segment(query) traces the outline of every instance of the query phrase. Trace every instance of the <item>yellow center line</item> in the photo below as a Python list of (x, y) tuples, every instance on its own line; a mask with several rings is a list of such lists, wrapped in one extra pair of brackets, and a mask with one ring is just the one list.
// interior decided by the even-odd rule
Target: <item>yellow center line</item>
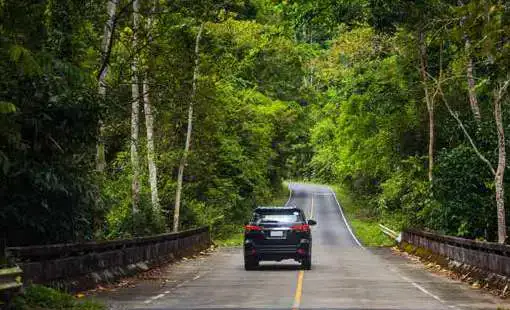
[(299, 309), (301, 301), (302, 293), (303, 280), (304, 276), (304, 272), (302, 269), (298, 274), (298, 278), (297, 285), (294, 297), (294, 302), (292, 308), (292, 310), (296, 310)]
[[(292, 305), (292, 310), (298, 310), (300, 306), (301, 302), (302, 294), (303, 282), (304, 276), (304, 272), (302, 269), (300, 272), (299, 270), (297, 284), (295, 292), (293, 306)], [(314, 205), (314, 197), (312, 193), (310, 212), (310, 216), (308, 217), (312, 218), (313, 217)]]

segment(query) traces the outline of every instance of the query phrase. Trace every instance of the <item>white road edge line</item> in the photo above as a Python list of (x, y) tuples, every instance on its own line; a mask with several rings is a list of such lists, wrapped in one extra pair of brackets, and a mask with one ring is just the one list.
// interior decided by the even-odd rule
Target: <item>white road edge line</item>
[(397, 270), (390, 266), (390, 270), (396, 274), (404, 280), (408, 282), (423, 293), (433, 298), (443, 304), (447, 305), (449, 308), (454, 309), (459, 309), (459, 308), (453, 305), (449, 305), (446, 301), (434, 294), (429, 291), (409, 278), (400, 274)]
[(293, 184), (289, 182), (287, 188), (288, 186), (289, 193), (289, 197), (286, 203), (285, 202), (285, 206), (289, 206), (288, 205), (291, 200), (292, 196), (292, 191), (291, 184)]
[[(430, 292), (426, 289), (420, 285), (416, 283), (410, 279), (402, 275), (396, 270), (392, 268), (390, 270), (406, 281), (408, 282), (423, 293), (446, 305), (448, 304), (444, 301), (444, 300)], [(344, 214), (341, 206), (337, 199), (336, 194), (330, 187), (329, 189), (332, 193), (341, 213), (343, 219), (350, 233), (356, 242), (362, 249), (366, 250), (366, 249), (360, 242), (354, 234), (349, 224), (348, 223)], [(449, 308), (456, 309), (460, 309), (455, 306), (451, 305), (448, 305)]]
[(146, 304), (148, 304), (155, 300), (159, 299), (165, 296), (166, 294), (164, 293), (162, 294), (161, 294), (151, 297), (143, 302)]
[[(165, 291), (165, 292), (155, 296), (151, 297), (144, 301), (145, 304), (148, 304), (155, 300), (159, 299), (172, 292), (169, 290)], [(174, 289), (179, 288), (191, 281), (190, 280), (186, 280), (182, 282), (177, 284), (174, 288)], [(198, 275), (194, 277), (192, 281), (199, 279), (202, 276)]]
[(165, 294), (160, 294), (158, 295), (157, 295), (153, 297), (152, 296), (152, 300), (155, 300), (161, 298), (165, 296)]
[(310, 214), (309, 218), (312, 219), (314, 218), (314, 193), (312, 193), (311, 202), (311, 207)]
[(344, 222), (345, 222), (347, 228), (353, 238), (358, 245), (360, 247), (365, 250), (367, 249), (361, 244), (361, 243), (355, 235), (352, 230), (345, 216), (342, 208), (338, 200), (337, 199), (336, 194), (329, 186), (328, 188), (331, 192), (337, 204)]
[(435, 295), (420, 285), (416, 283), (412, 280), (402, 275), (393, 269), (391, 270), (396, 273), (398, 275), (403, 279), (411, 284), (419, 290), (425, 294), (433, 298), (442, 303), (445, 303), (445, 301), (436, 295)]

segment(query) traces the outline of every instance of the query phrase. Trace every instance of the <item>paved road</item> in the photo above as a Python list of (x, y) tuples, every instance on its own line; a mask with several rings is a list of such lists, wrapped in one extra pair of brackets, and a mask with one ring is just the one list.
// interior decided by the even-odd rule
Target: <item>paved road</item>
[(502, 301), (486, 293), (469, 288), (465, 285), (425, 271), (421, 266), (401, 257), (392, 255), (390, 249), (366, 249), (361, 246), (347, 226), (335, 197), (327, 187), (313, 185), (291, 184), (292, 194), (287, 203), (298, 206), (319, 222), (313, 229), (313, 266), (311, 271), (301, 271), (296, 263), (289, 261), (278, 263), (263, 262), (259, 271), (245, 271), (242, 264), (241, 248), (222, 249), (209, 255), (171, 265), (164, 269), (157, 280), (139, 282), (133, 287), (99, 295), (112, 305), (112, 309), (326, 309), (428, 309), (432, 310), (447, 309), (495, 309)]

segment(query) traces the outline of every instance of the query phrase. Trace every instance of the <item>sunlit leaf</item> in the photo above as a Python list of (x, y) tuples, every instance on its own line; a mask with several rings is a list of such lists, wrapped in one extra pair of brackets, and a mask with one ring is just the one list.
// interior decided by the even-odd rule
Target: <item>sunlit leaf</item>
[(16, 106), (10, 102), (0, 101), (0, 114), (4, 114), (17, 112), (16, 111)]

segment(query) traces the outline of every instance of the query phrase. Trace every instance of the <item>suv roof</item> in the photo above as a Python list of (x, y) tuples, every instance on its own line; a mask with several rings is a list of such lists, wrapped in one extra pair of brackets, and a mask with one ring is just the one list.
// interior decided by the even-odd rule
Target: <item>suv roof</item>
[(280, 210), (300, 210), (300, 209), (294, 206), (282, 206), (284, 207), (278, 206), (258, 206), (254, 211), (254, 212), (259, 211), (263, 211)]

